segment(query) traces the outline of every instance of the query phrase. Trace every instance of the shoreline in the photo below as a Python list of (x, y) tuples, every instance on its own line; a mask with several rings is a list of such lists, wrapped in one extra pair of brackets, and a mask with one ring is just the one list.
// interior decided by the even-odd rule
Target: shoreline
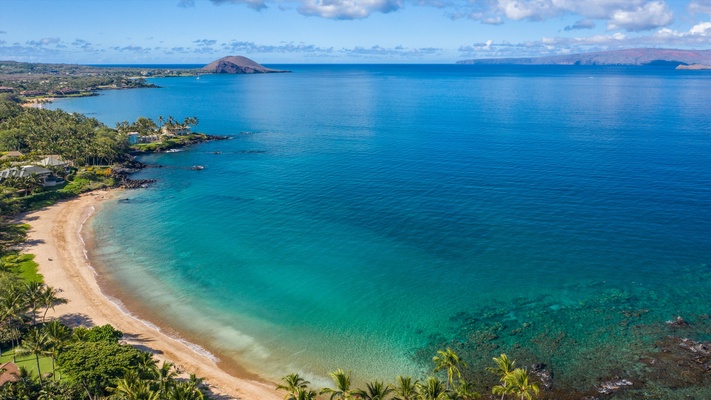
[(171, 361), (184, 374), (192, 373), (205, 378), (206, 385), (218, 398), (253, 399), (278, 399), (282, 397), (274, 389), (274, 383), (254, 379), (253, 375), (247, 376), (231, 375), (223, 370), (206, 354), (200, 354), (201, 345), (162, 334), (160, 327), (147, 320), (140, 319), (132, 314), (120, 298), (114, 299), (108, 298), (99, 283), (99, 276), (88, 260), (84, 239), (81, 234), (84, 226), (100, 208), (102, 203), (115, 197), (121, 190), (88, 192), (75, 199), (64, 201), (43, 209), (20, 216), (18, 220), (31, 226), (23, 251), (35, 255), (35, 261), (39, 264), (38, 272), (43, 275), (46, 284), (62, 290), (61, 296), (69, 302), (57, 306), (46, 315), (51, 319), (59, 319), (71, 326), (89, 326), (110, 324), (124, 333), (124, 341), (142, 350), (152, 352), (157, 359)]

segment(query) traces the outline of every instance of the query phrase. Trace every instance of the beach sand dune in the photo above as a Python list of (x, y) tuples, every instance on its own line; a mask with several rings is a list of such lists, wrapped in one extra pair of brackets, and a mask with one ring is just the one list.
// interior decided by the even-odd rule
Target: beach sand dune
[(161, 333), (141, 321), (126, 314), (104, 296), (97, 282), (95, 272), (91, 267), (85, 255), (85, 244), (80, 234), (84, 224), (100, 206), (102, 202), (115, 196), (118, 191), (96, 191), (22, 216), (20, 220), (31, 225), (24, 252), (35, 254), (39, 269), (48, 285), (62, 290), (61, 296), (67, 300), (67, 304), (60, 305), (48, 312), (48, 317), (57, 318), (70, 325), (82, 325), (89, 326), (109, 324), (124, 332), (127, 343), (154, 353), (158, 359), (172, 361), (185, 374), (193, 373), (198, 376), (206, 378), (206, 382), (218, 399), (281, 399), (280, 395), (274, 389), (274, 383), (256, 381), (248, 378), (232, 376), (223, 371), (210, 359), (193, 351), (185, 344)]

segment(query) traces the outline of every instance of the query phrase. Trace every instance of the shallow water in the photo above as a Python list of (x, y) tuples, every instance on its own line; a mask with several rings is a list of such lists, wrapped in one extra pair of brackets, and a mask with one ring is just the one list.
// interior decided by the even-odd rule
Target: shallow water
[[(159, 179), (155, 187), (125, 193), (128, 201), (109, 203), (93, 221), (97, 248), (91, 255), (103, 265), (102, 272), (120, 286), (127, 306), (140, 307), (150, 319), (189, 340), (200, 343), (222, 360), (234, 360), (271, 379), (297, 370), (319, 384), (332, 368), (353, 369), (359, 380), (426, 371), (434, 348), (454, 343), (473, 360), (490, 360), (490, 354), (518, 352), (523, 358), (572, 367), (590, 359), (590, 351), (630, 346), (642, 338), (617, 332), (625, 312), (647, 310), (627, 323), (655, 325), (684, 314), (692, 319), (710, 312), (711, 224), (711, 74), (655, 68), (414, 66), (288, 66), (292, 74), (154, 79), (161, 89), (102, 92), (102, 96), (58, 101), (52, 106), (86, 113), (110, 125), (142, 116), (198, 116), (200, 132), (233, 136), (232, 140), (211, 142), (176, 153), (144, 156), (140, 160), (168, 167), (141, 171), (136, 177)], [(573, 340), (559, 340), (556, 354), (544, 339), (560, 333)], [(531, 327), (506, 336), (524, 322)], [(204, 165), (202, 172), (189, 169), (191, 165)], [(481, 337), (494, 328), (496, 338)]]

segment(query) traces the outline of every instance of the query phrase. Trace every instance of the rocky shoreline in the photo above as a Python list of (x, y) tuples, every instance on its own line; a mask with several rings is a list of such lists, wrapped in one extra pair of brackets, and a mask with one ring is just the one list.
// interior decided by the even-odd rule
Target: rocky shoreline
[(190, 139), (180, 143), (166, 143), (164, 147), (159, 145), (155, 150), (143, 150), (133, 149), (128, 153), (133, 156), (144, 154), (159, 153), (163, 153), (168, 152), (171, 150), (178, 149), (197, 144), (220, 140), (228, 140), (232, 138), (230, 136), (218, 135), (211, 135), (201, 134), (200, 136)]
[[(207, 142), (219, 140), (228, 140), (232, 137), (221, 135), (204, 135), (204, 138), (197, 138), (180, 144), (180, 145), (154, 151), (132, 151), (130, 153), (134, 158), (117, 166), (112, 169), (112, 175), (117, 181), (117, 188), (130, 189), (146, 188), (157, 181), (154, 179), (131, 179), (129, 176), (145, 168), (163, 168), (163, 165), (153, 164), (147, 164), (136, 160), (135, 157), (142, 154), (159, 153), (166, 153), (174, 149)], [(191, 169), (198, 170), (202, 170), (203, 166), (192, 166)]]

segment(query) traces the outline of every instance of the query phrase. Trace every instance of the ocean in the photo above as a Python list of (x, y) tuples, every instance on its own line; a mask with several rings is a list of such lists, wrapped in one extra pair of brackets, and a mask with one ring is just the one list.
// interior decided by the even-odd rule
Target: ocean
[(104, 91), (97, 97), (56, 100), (50, 107), (84, 113), (110, 125), (139, 117), (198, 116), (197, 131), (232, 137), (170, 153), (139, 156), (140, 161), (164, 167), (141, 170), (134, 178), (158, 180), (151, 188), (125, 192), (93, 218), (93, 258), (109, 293), (134, 314), (191, 343), (230, 370), (240, 367), (271, 380), (296, 371), (318, 386), (328, 384), (328, 370), (352, 370), (356, 381), (431, 373), (435, 350), (449, 346), (464, 356), (472, 370), (483, 370), (500, 352), (518, 358), (520, 365), (545, 364), (559, 386), (584, 390), (615, 374), (640, 380), (645, 372), (644, 358), (657, 341), (674, 334), (666, 322), (680, 316), (692, 324), (683, 334), (697, 340), (711, 340), (711, 73), (653, 67), (406, 65), (279, 65), (290, 74), (230, 75), (150, 79), (159, 89)]

